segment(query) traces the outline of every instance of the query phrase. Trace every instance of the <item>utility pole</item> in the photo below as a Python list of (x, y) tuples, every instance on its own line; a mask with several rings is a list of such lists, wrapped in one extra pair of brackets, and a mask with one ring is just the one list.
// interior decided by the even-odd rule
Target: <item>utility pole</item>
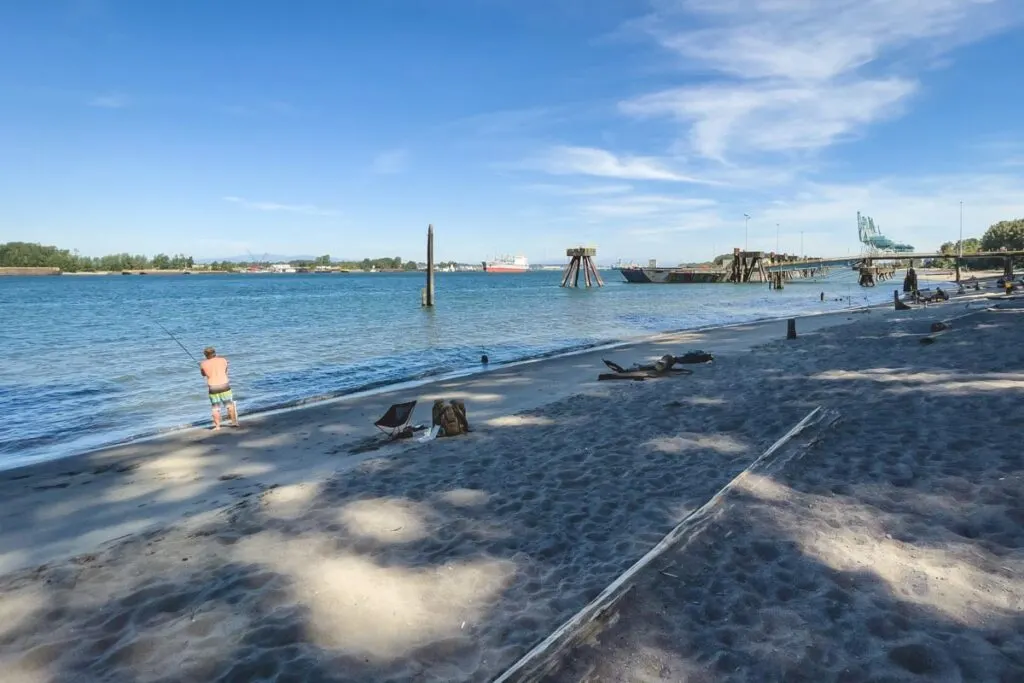
[(961, 199), (960, 204), (960, 224), (959, 231), (958, 254), (961, 258), (963, 254), (963, 202)]
[(750, 216), (744, 212), (745, 224), (745, 234), (744, 247), (744, 251), (748, 251), (748, 228)]
[(958, 257), (955, 264), (955, 271), (956, 281), (959, 285), (961, 278), (961, 270), (963, 251), (963, 202), (961, 199), (960, 204), (960, 221), (958, 247)]

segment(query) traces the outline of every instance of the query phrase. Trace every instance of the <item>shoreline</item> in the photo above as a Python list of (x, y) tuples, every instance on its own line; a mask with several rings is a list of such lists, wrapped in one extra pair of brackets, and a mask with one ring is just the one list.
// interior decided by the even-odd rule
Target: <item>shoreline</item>
[[(848, 679), (903, 678), (899, 669), (961, 672), (963, 679), (997, 682), (1023, 671), (1020, 601), (1024, 588), (1020, 524), (1021, 456), (1013, 446), (1015, 409), (1024, 388), (1018, 348), (1004, 343), (1021, 329), (1020, 305), (970, 313), (962, 300), (908, 311), (872, 310), (802, 319), (792, 341), (779, 321), (666, 336), (652, 343), (540, 362), (405, 393), (401, 398), (466, 400), (472, 433), (426, 443), (358, 439), (393, 396), (320, 405), (252, 422), (238, 431), (180, 435), (0, 476), (0, 587), (6, 595), (0, 661), (18, 680), (53, 681), (82, 677), (211, 680), (298, 679), (464, 681), (493, 679), (601, 593), (692, 513), (719, 499), (721, 527), (672, 549), (634, 576), (637, 586), (618, 604), (620, 630), (603, 635), (594, 655), (578, 649), (566, 662), (609, 683), (636, 678), (638, 666), (672, 680), (709, 673), (705, 679), (833, 680), (849, 666)], [(790, 468), (771, 464), (732, 495), (720, 492), (817, 404), (839, 409), (842, 415)], [(714, 353), (714, 364), (691, 366), (694, 374), (639, 382), (597, 382), (602, 356), (623, 364), (698, 348)], [(938, 320), (955, 320), (931, 347), (918, 342)], [(964, 423), (975, 425), (975, 436), (962, 444)], [(882, 436), (866, 448), (866, 425)]]
[[(219, 510), (241, 497), (271, 487), (292, 485), (305, 481), (319, 481), (373, 459), (395, 456), (422, 446), (413, 440), (390, 442), (372, 424), (394, 403), (417, 400), (414, 423), (429, 423), (432, 400), (461, 398), (466, 404), (475, 439), (548, 423), (529, 416), (546, 406), (571, 399), (607, 397), (634, 386), (662, 382), (599, 382), (596, 375), (604, 371), (603, 357), (627, 365), (699, 348), (715, 355), (716, 361), (739, 358), (754, 347), (785, 338), (785, 318), (695, 331), (654, 335), (644, 342), (632, 342), (507, 366), (461, 378), (419, 382), (417, 386), (343, 397), (257, 415), (241, 413), (241, 430), (185, 429), (54, 460), (22, 465), (0, 472), (0, 497), (7, 501), (0, 511), (0, 574), (89, 552), (116, 539)], [(889, 306), (887, 310), (863, 309), (824, 313), (805, 317), (797, 324), (798, 334), (807, 336), (863, 317), (901, 315)], [(99, 502), (88, 493), (98, 487), (133, 490)], [(61, 510), (40, 517), (35, 510)]]
[[(607, 351), (637, 345), (652, 344), (663, 338), (688, 333), (704, 333), (752, 325), (758, 325), (784, 321), (794, 317), (798, 320), (841, 315), (891, 306), (891, 302), (853, 306), (845, 309), (753, 319), (747, 321), (665, 330), (631, 339), (612, 339), (558, 349), (509, 361), (490, 364), (486, 366), (475, 365), (453, 370), (426, 371), (417, 376), (398, 380), (384, 380), (351, 389), (309, 395), (283, 402), (264, 405), (243, 414), (246, 418), (266, 418), (340, 401), (353, 400), (415, 390), (436, 383), (472, 378), (536, 363), (571, 358), (583, 354)], [(124, 437), (102, 442), (96, 445), (58, 455), (40, 457), (29, 462), (7, 465), (0, 460), (0, 474), (45, 463), (58, 462), (129, 445), (145, 443), (185, 432), (204, 430), (213, 423), (208, 417), (183, 424), (146, 430)]]

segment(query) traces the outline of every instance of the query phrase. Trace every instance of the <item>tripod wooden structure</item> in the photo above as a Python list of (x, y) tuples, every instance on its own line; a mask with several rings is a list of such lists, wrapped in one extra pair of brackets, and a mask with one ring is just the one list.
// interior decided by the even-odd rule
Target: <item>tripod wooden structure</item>
[(593, 261), (593, 257), (596, 256), (596, 248), (579, 247), (567, 249), (566, 254), (571, 259), (565, 270), (561, 284), (562, 287), (578, 287), (581, 270), (584, 276), (585, 286), (589, 288), (593, 285), (600, 287), (604, 284)]

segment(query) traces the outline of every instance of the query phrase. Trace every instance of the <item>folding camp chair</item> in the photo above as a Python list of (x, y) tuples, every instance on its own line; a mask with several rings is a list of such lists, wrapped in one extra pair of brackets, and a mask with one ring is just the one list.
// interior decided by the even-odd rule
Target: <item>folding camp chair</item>
[(382, 417), (373, 424), (387, 434), (392, 439), (398, 438), (405, 433), (412, 433), (411, 422), (416, 401), (409, 402), (392, 405)]

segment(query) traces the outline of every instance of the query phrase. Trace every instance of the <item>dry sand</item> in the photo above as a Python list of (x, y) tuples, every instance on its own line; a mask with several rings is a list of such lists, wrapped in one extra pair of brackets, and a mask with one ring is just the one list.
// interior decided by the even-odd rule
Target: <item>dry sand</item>
[[(723, 543), (720, 553), (684, 562), (686, 582), (673, 583), (672, 604), (653, 630), (644, 620), (660, 586), (655, 576), (638, 588), (633, 626), (596, 650), (576, 652), (564, 676), (593, 669), (607, 681), (647, 680), (651, 674), (630, 669), (632, 658), (662, 657), (662, 680), (681, 680), (711, 664), (732, 675), (761, 668), (767, 680), (797, 680), (772, 675), (807, 641), (826, 653), (825, 673), (849, 662), (899, 673), (899, 645), (937, 637), (937, 623), (997, 677), (948, 680), (992, 680), (1021, 663), (1020, 584), (1020, 455), (1009, 447), (1024, 384), (1020, 354), (997, 342), (1022, 328), (1011, 313), (989, 314), (969, 331), (957, 325), (928, 348), (900, 331), (916, 331), (964, 306), (958, 303), (905, 313), (862, 312), (857, 325), (834, 328), (849, 316), (801, 320), (801, 339), (748, 350), (782, 334), (784, 322), (671, 337), (626, 350), (576, 356), (417, 389), (413, 396), (464, 396), (477, 431), (465, 437), (367, 451), (365, 423), (401, 394), (337, 403), (265, 418), (237, 434), (184, 434), (7, 473), (0, 483), (5, 505), (0, 517), (0, 668), (6, 682), (49, 683), (68, 681), (484, 681), (494, 677), (585, 604), (691, 511), (702, 504), (818, 402), (836, 403), (846, 418), (835, 431), (835, 450), (813, 454), (789, 467), (806, 479), (765, 481), (775, 494), (729, 501), (734, 534), (704, 534)], [(715, 365), (695, 367), (695, 375), (641, 383), (595, 384), (601, 355), (626, 362), (699, 347), (718, 355)], [(727, 643), (716, 621), (708, 628), (691, 617), (732, 619), (732, 600), (759, 599)], [(887, 635), (890, 623), (898, 636), (847, 655), (844, 637)], [(840, 607), (835, 623), (797, 611), (803, 603)], [(884, 503), (886, 515), (928, 514), (900, 526), (872, 509)], [(956, 545), (945, 539), (936, 510), (958, 527)], [(913, 576), (910, 596), (884, 593), (903, 580), (900, 570)], [(843, 549), (854, 548), (867, 566), (852, 571)], [(816, 496), (829, 498), (814, 505), (819, 518), (794, 512)], [(893, 536), (881, 550), (870, 550), (880, 529)], [(955, 429), (960, 419), (983, 430), (968, 437)], [(945, 572), (948, 585), (934, 586), (928, 572)], [(883, 626), (868, 625), (878, 603)], [(876, 442), (866, 442), (867, 427), (879, 430)], [(629, 649), (634, 634), (648, 650)]]
[(1021, 417), (1024, 413), (1024, 346), (1016, 342), (1024, 328), (1024, 309), (977, 314), (961, 320), (927, 348), (901, 333), (921, 330), (921, 324), (860, 326), (829, 331), (817, 340), (793, 343), (784, 365), (773, 371), (765, 364), (750, 368), (753, 380), (787, 379), (771, 391), (771, 401), (816, 401), (837, 407), (845, 417), (815, 449), (768, 476), (750, 476), (725, 499), (714, 522), (690, 542), (682, 542), (646, 569), (618, 606), (610, 627), (563, 657), (563, 669), (544, 680), (564, 682), (686, 681), (885, 682), (909, 681), (1024, 682), (1024, 455), (1021, 448)]

